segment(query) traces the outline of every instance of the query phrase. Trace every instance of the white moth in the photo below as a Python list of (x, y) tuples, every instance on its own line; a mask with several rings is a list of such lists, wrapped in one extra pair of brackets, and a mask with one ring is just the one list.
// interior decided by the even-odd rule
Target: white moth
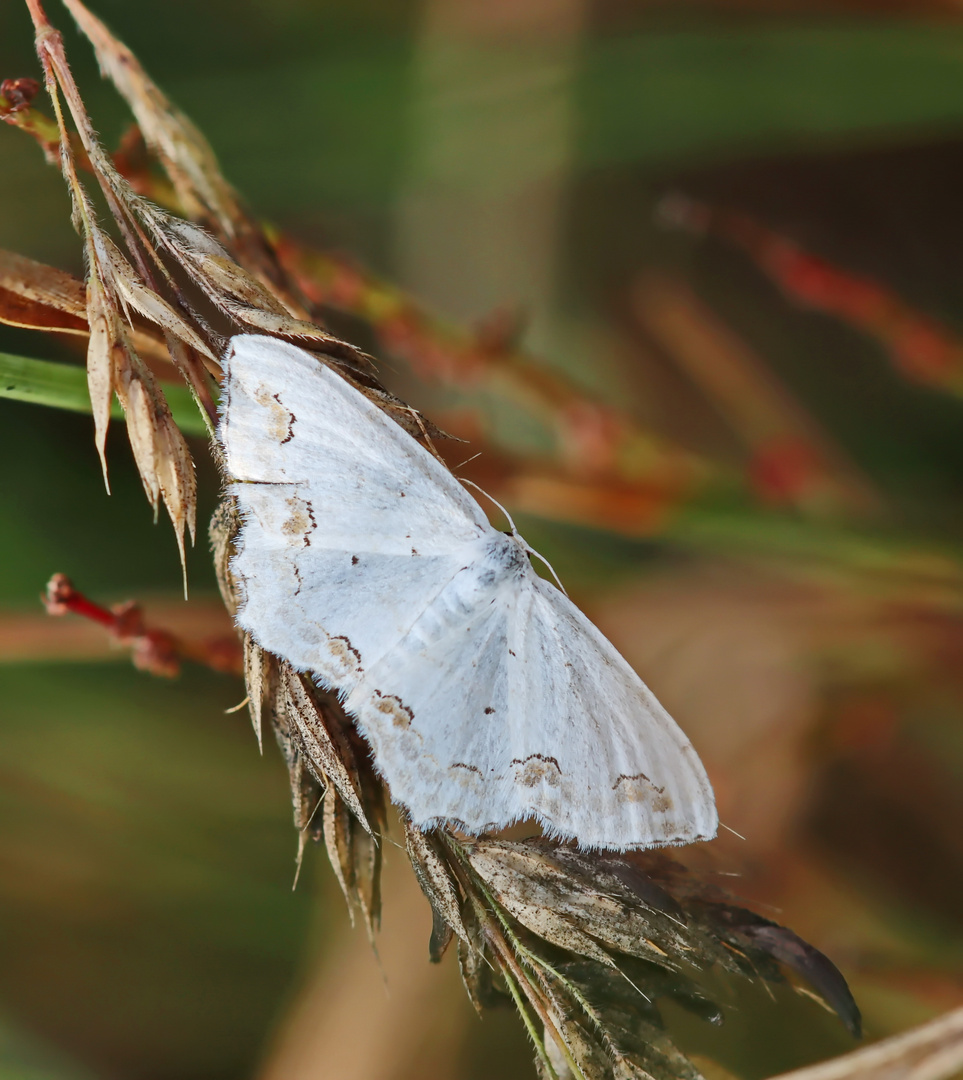
[(549, 835), (575, 839), (582, 847), (619, 849), (677, 844), (712, 838), (718, 825), (711, 785), (690, 742), (615, 648), (560, 590), (534, 572), (524, 539), (494, 530), (478, 503), (443, 465), (345, 380), (301, 348), (264, 336), (233, 337), (228, 353), (218, 434), (243, 523), (232, 568), (243, 594), (236, 621), (263, 647), (336, 692), (368, 741), (393, 797), (422, 829), (446, 822), (474, 835), (535, 818)]

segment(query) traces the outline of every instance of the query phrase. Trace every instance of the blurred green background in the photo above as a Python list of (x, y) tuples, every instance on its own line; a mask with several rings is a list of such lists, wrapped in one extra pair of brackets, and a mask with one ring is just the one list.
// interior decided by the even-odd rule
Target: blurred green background
[[(168, 0), (164, 5), (101, 0), (92, 6), (211, 140), (227, 176), (254, 209), (303, 242), (338, 252), (409, 290), (433, 312), (469, 328), (502, 311), (522, 313), (522, 343), (571, 380), (734, 475), (746, 470), (746, 425), (769, 398), (738, 405), (713, 392), (716, 356), (666, 331), (665, 282), (747, 353), (808, 420), (880, 509), (864, 518), (845, 503), (826, 514), (774, 511), (740, 497), (694, 504), (704, 529), (626, 538), (530, 517), (525, 530), (665, 699), (704, 753), (729, 821), (750, 839), (721, 856), (747, 876), (742, 895), (828, 951), (851, 980), (873, 1037), (901, 1029), (962, 1001), (963, 896), (960, 573), (963, 460), (959, 390), (908, 378), (883, 336), (800, 304), (761, 269), (762, 260), (719, 233), (664, 228), (657, 211), (673, 191), (744, 216), (849, 274), (870, 278), (943, 331), (962, 372), (963, 22), (954, 3), (628, 3), (621, 0), (515, 0), (511, 3), (361, 0)], [(243, 714), (223, 714), (244, 695), (239, 681), (194, 669), (167, 683), (132, 670), (125, 656), (71, 660), (59, 623), (44, 632), (36, 600), (51, 572), (64, 571), (97, 600), (176, 604), (181, 581), (175, 542), (164, 520), (154, 527), (121, 430), (109, 438), (112, 496), (105, 496), (88, 418), (0, 401), (0, 1078), (467, 1077), (533, 1075), (528, 1047), (512, 1016), (475, 1021), (448, 959), (442, 972), (427, 968), (427, 916), (395, 854), (386, 892), (385, 990), (360, 929), (352, 930), (322, 854), (311, 852), (297, 891), (290, 892), (296, 845), (281, 762), (271, 747), (261, 759)], [(682, 1047), (749, 1077), (765, 1076), (851, 1047), (836, 1021), (803, 1002), (748, 994), (719, 1033), (668, 1014)], [(0, 246), (79, 273), (83, 268), (62, 179), (20, 131), (0, 129)], [(914, 587), (912, 574), (853, 578), (850, 565), (815, 571), (777, 540), (787, 526), (818, 554), (827, 528), (940, 567), (937, 585)], [(50, 6), (98, 130), (113, 147), (129, 120), (63, 10)], [(0, 0), (0, 77), (39, 76), (25, 7)], [(0, 326), (0, 352), (75, 361), (66, 344)], [(452, 401), (389, 360), (385, 375), (415, 404), (443, 411)], [(192, 600), (210, 599), (216, 589), (203, 538), (189, 559)], [(217, 477), (197, 440), (202, 524), (216, 502)], [(336, 327), (373, 352), (380, 349), (369, 325), (344, 315)]]

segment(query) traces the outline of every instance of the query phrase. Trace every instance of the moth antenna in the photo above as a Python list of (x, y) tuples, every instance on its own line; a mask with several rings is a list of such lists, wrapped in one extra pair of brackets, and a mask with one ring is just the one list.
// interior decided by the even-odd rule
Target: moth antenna
[(510, 525), (512, 534), (517, 537), (519, 536), (516, 526), (511, 516), (505, 507), (482, 488), (471, 480), (465, 479), (461, 479), (462, 483), (474, 488), (496, 506), (504, 514)]
[(525, 543), (526, 552), (538, 558), (550, 571), (558, 587), (563, 594), (568, 598), (568, 593), (550, 562), (540, 553)]

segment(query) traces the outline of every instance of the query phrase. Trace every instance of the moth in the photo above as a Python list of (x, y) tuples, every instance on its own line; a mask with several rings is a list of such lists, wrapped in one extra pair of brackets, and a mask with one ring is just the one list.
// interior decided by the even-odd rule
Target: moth
[(447, 824), (474, 835), (529, 818), (540, 823), (547, 835), (576, 841), (582, 847), (620, 850), (687, 843), (715, 836), (717, 817), (711, 784), (691, 743), (616, 649), (556, 585), (535, 573), (531, 549), (516, 531), (498, 532), (463, 484), (436, 458), (342, 377), (305, 350), (267, 336), (241, 335), (230, 340), (217, 435), (242, 522), (231, 570), (241, 589), (236, 622), (259, 644), (335, 692), (367, 741), (392, 797), (421, 829)]

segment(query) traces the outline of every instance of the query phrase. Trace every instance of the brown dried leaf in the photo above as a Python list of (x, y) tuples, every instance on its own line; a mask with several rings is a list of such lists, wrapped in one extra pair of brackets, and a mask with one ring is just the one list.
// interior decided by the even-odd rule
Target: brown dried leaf
[[(85, 335), (89, 334), (85, 283), (73, 275), (0, 248), (0, 322), (41, 331)], [(136, 353), (152, 361), (170, 363), (171, 356), (164, 342), (155, 330), (132, 327), (127, 330)]]
[(371, 368), (370, 359), (354, 347), (305, 320), (297, 306), (267, 289), (261, 281), (238, 263), (215, 238), (199, 226), (167, 214), (145, 200), (133, 197), (130, 204), (133, 212), (145, 223), (156, 241), (190, 272), (192, 279), (218, 309), (243, 327), (287, 338), (315, 343), (346, 357), (360, 370)]
[(87, 356), (87, 379), (95, 432), (95, 444), (101, 463), (105, 484), (109, 493), (109, 482), (106, 457), (106, 442), (114, 384), (115, 349), (118, 344), (114, 317), (102, 281), (92, 273), (88, 280), (86, 291), (87, 317), (89, 332)]
[[(213, 304), (241, 326), (317, 344), (359, 372), (370, 373), (371, 361), (364, 353), (304, 320), (303, 305), (266, 287), (258, 277), (239, 265), (217, 240), (198, 225), (174, 217), (136, 194), (99, 144), (67, 65), (60, 35), (35, 11), (40, 51), (62, 133), (63, 157), (73, 192), (78, 227), (99, 249), (90, 260), (112, 264), (114, 281), (107, 281), (106, 265), (98, 268), (106, 288), (144, 317), (159, 324), (172, 339), (171, 354), (177, 361), (177, 341), (208, 357), (213, 369), (218, 367), (215, 356), (184, 318), (146, 284), (151, 278), (140, 250), (145, 252), (186, 311), (188, 306), (151, 242), (166, 250), (190, 275)], [(93, 41), (105, 71), (112, 76), (176, 167), (176, 144), (189, 148), (185, 161), (191, 161), (189, 187), (198, 181), (197, 171), (211, 170), (216, 177), (207, 194), (218, 188), (219, 209), (241, 224), (247, 221), (220, 178), (214, 159), (196, 131), (186, 129), (181, 116), (163, 115), (168, 105), (125, 48), (76, 0), (71, 11)], [(110, 242), (94, 234), (93, 213), (77, 179), (57, 95), (58, 86), (64, 93), (82, 145), (138, 269), (136, 274)], [(192, 363), (185, 360), (178, 364), (209, 416), (214, 413), (205, 381)], [(278, 275), (264, 274), (275, 289)], [(265, 259), (257, 259), (258, 271), (264, 273)], [(149, 493), (156, 486), (144, 477)]]
[(430, 441), (434, 439), (453, 439), (457, 442), (463, 442), (440, 428), (426, 417), (396, 396), (379, 387), (360, 384), (352, 377), (351, 383), (370, 400), (415, 439), (426, 443), (431, 450)]
[(225, 497), (219, 502), (212, 515), (208, 528), (215, 572), (220, 593), (229, 614), (233, 618), (236, 614), (240, 599), (237, 582), (232, 574), (230, 564), (235, 552), (234, 541), (238, 528), (237, 508), (234, 498)]
[(355, 869), (357, 885), (357, 899), (363, 915), (369, 939), (373, 948), (375, 944), (375, 934), (380, 924), (381, 914), (381, 888), (382, 848), (379, 838), (366, 831), (362, 831), (356, 819), (351, 822), (355, 854)]
[(194, 216), (204, 211), (228, 226), (241, 216), (235, 194), (221, 175), (215, 155), (202, 135), (149, 78), (132, 52), (111, 34), (107, 27), (78, 0), (65, 0), (65, 5), (94, 47), (103, 75), (111, 79), (132, 110), (148, 145), (158, 157), (173, 183), (186, 212)]
[(186, 577), (184, 542), (185, 529), (189, 532), (193, 543), (195, 538), (196, 484), (192, 459), (186, 441), (174, 421), (164, 397), (148, 369), (137, 359), (125, 341), (115, 347), (114, 389), (124, 409), (131, 448), (148, 498), (156, 512), (160, 497), (164, 502), (174, 527)]
[(354, 925), (354, 899), (356, 895), (356, 883), (351, 838), (351, 815), (344, 803), (332, 786), (325, 791), (322, 804), (323, 832), (329, 860), (343, 893), (352, 925)]
[(507, 996), (495, 988), (493, 980), (493, 966), (476, 934), (472, 933), (468, 942), (458, 939), (458, 960), (461, 976), (467, 993), (477, 1013), (481, 1016), (484, 1010), (507, 1002)]
[(474, 948), (460, 947), (460, 958), (468, 991), (478, 1006), (484, 985), (478, 961), (487, 957), (514, 997), (531, 1033), (536, 1016), (548, 1033), (543, 1070), (601, 1080), (616, 1077), (647, 1077), (656, 1080), (694, 1080), (699, 1074), (664, 1034), (656, 1002), (666, 997), (710, 1024), (721, 1022), (722, 1010), (699, 987), (700, 972), (712, 968), (776, 984), (786, 981), (777, 961), (792, 964), (818, 986), (829, 986), (838, 1015), (853, 1033), (858, 1030), (858, 1013), (848, 993), (837, 993), (841, 978), (826, 958), (807, 945), (803, 965), (798, 961), (799, 938), (747, 910), (731, 905), (718, 887), (704, 884), (663, 852), (634, 853), (631, 857), (577, 851), (538, 839), (515, 842), (457, 839), (445, 832), (437, 834), (447, 852), (472, 919), (465, 922)]
[(141, 280), (138, 274), (109, 237), (97, 233), (96, 240), (105, 274), (109, 265), (110, 280), (118, 300), (123, 306), (128, 324), (132, 323), (135, 314), (159, 327), (165, 336), (167, 344), (166, 358), (174, 363), (190, 388), (212, 435), (215, 409), (209, 380), (190, 350), (207, 359), (211, 370), (220, 373), (219, 359), (212, 349), (184, 316)]
[(107, 237), (87, 217), (88, 250), (92, 253), (87, 288), (88, 318), (90, 333), (88, 348), (88, 383), (95, 426), (95, 439), (107, 482), (105, 447), (112, 392), (116, 394), (125, 412), (129, 439), (142, 482), (155, 513), (162, 497), (174, 527), (186, 580), (185, 528), (195, 539), (196, 489), (193, 462), (184, 437), (174, 422), (165, 399), (149, 370), (136, 358), (118, 312), (118, 281), (129, 269)]
[(296, 794), (295, 808), (296, 826), (298, 833), (298, 847), (296, 857), (296, 870), (291, 889), (296, 888), (303, 862), (304, 853), (309, 840), (317, 842), (323, 834), (323, 826), (318, 816), (325, 791), (313, 771), (308, 767), (303, 754), (299, 754), (294, 770), (290, 774), (293, 790)]
[(115, 374), (115, 389), (126, 416), (128, 436), (133, 454), (147, 497), (156, 513), (160, 497), (160, 483), (157, 471), (157, 446), (149, 391), (139, 373), (134, 370), (131, 354), (125, 351), (124, 362), (118, 365)]
[[(296, 823), (300, 831), (299, 864), (309, 832), (307, 825), (315, 820), (320, 801), (322, 810), (317, 826), (312, 824), (310, 834), (323, 834), (329, 857), (352, 911), (356, 903), (371, 935), (380, 917), (381, 849), (370, 822), (384, 828), (383, 793), (367, 767), (359, 768), (358, 757), (344, 730), (348, 722), (335, 697), (320, 690), (307, 678), (261, 649), (249, 636), (244, 634), (245, 676), (252, 719), (257, 732), (266, 714), (269, 719), (289, 770)], [(234, 500), (224, 499), (211, 519), (210, 532), (219, 585), (229, 612), (235, 613), (241, 596), (229, 566), (238, 524)]]
[(193, 545), (196, 540), (196, 478), (193, 459), (185, 439), (171, 414), (165, 398), (151, 376), (153, 415), (152, 426), (157, 447), (156, 472), (161, 494), (175, 530), (184, 576), (185, 598), (187, 593), (186, 560), (184, 537), (186, 528)]
[(132, 450), (148, 497), (156, 512), (159, 497), (163, 497), (173, 524), (186, 576), (184, 533), (186, 528), (194, 538), (196, 498), (193, 464), (186, 444), (153, 377), (134, 354), (120, 315), (124, 294), (135, 295), (140, 281), (111, 240), (98, 228), (89, 197), (78, 177), (58, 92), (64, 94), (82, 142), (130, 250), (135, 250), (140, 233), (132, 230), (130, 218), (125, 215), (125, 196), (134, 196), (100, 146), (66, 62), (61, 35), (50, 26), (39, 6), (30, 7), (37, 31), (37, 46), (61, 135), (61, 159), (72, 200), (74, 226), (84, 238), (88, 262), (87, 302), (90, 343), (88, 350), (89, 383), (98, 450), (107, 475), (104, 449), (112, 389), (124, 407)]
[(373, 946), (375, 932), (380, 921), (381, 903), (380, 889), (381, 857), (380, 846), (375, 837), (362, 830), (357, 818), (350, 812), (332, 785), (325, 793), (323, 804), (323, 819), (324, 837), (329, 858), (345, 897), (353, 925), (355, 904), (361, 912), (369, 938)]
[[(643, 996), (632, 982), (619, 971), (600, 968), (584, 959), (556, 964), (546, 975), (559, 1001), (575, 1000), (580, 1010), (573, 1014), (561, 1012), (558, 1027), (568, 1049), (588, 1076), (636, 1078), (642, 1077), (660, 1080), (700, 1080), (699, 1071), (673, 1045), (663, 1030), (661, 1016), (654, 1003)], [(640, 980), (640, 973), (632, 972)]]
[(321, 344), (325, 346), (345, 344), (311, 323), (297, 319), (285, 313), (275, 313), (253, 305), (234, 301), (227, 297), (222, 297), (219, 301), (224, 311), (250, 330), (276, 336)]
[(438, 910), (432, 907), (432, 928), (429, 940), (429, 960), (433, 963), (440, 963), (444, 956), (455, 935), (449, 922), (440, 914)]
[(361, 780), (349, 746), (344, 740), (337, 737), (336, 725), (326, 723), (324, 705), (319, 703), (320, 694), (310, 682), (310, 678), (294, 671), (286, 663), (281, 668), (281, 687), (289, 717), (299, 734), (309, 762), (318, 772), (323, 781), (332, 783), (339, 795), (367, 832), (373, 833), (361, 803)]
[(73, 220), (76, 231), (89, 240), (94, 219), (93, 209), (78, 178), (74, 159), (73, 142), (67, 129), (60, 98), (62, 92), (77, 131), (77, 136), (130, 251), (137, 250), (138, 235), (127, 212), (128, 201), (136, 197), (125, 180), (117, 172), (109, 156), (100, 144), (68, 65), (61, 34), (52, 27), (39, 4), (32, 4), (29, 9), (35, 25), (37, 51), (44, 69), (46, 87), (55, 111), (60, 135), (60, 158), (73, 202)]
[(0, 322), (26, 328), (86, 335), (88, 330), (84, 283), (70, 274), (8, 251), (0, 250)]
[(293, 725), (281, 693), (277, 688), (279, 680), (277, 673), (272, 671), (266, 688), (263, 706), (268, 710), (272, 729), (288, 770), (295, 824), (299, 834), (299, 866), (307, 828), (312, 822), (324, 792), (324, 788), (308, 765), (299, 733)]
[(588, 956), (604, 966), (614, 966), (614, 961), (596, 942), (577, 926), (544, 904), (526, 902), (523, 897), (527, 891), (525, 887), (528, 883), (523, 880), (515, 881), (512, 868), (500, 868), (496, 862), (487, 867), (486, 881), (491, 886), (500, 905), (522, 925), (540, 938), (558, 947), (577, 954)]
[(677, 967), (680, 959), (692, 951), (684, 924), (649, 906), (611, 874), (606, 873), (601, 860), (567, 851), (542, 849), (531, 844), (484, 840), (463, 845), (471, 865), (489, 886), (498, 902), (525, 927), (553, 944), (612, 967), (614, 962), (596, 941), (620, 952), (641, 957), (667, 967)]
[[(554, 1031), (545, 1025), (545, 1053), (557, 1080), (610, 1080), (613, 1075), (610, 1065), (585, 1027), (567, 1017), (559, 1016), (555, 1018)], [(551, 1075), (546, 1068), (544, 1061), (537, 1061), (540, 1079), (550, 1080)], [(569, 1062), (577, 1062), (578, 1072), (573, 1072)]]
[(154, 291), (142, 282), (133, 268), (109, 237), (101, 234), (99, 241), (105, 259), (109, 261), (117, 294), (126, 307), (132, 309), (146, 319), (203, 355), (218, 366), (219, 360), (213, 351), (182, 315)]
[[(244, 269), (207, 233), (198, 226), (155, 211), (154, 220), (162, 228), (171, 247), (192, 264), (200, 276), (202, 284), (216, 303), (223, 304), (233, 300), (235, 310), (241, 312), (250, 307), (254, 318), (256, 313), (264, 315), (272, 314), (294, 318), (277, 297), (266, 289), (264, 285)], [(314, 333), (319, 331), (310, 324), (306, 324)]]
[(176, 109), (143, 69), (131, 51), (121, 42), (78, 0), (70, 0), (67, 6), (94, 48), (103, 73), (110, 78), (135, 115), (143, 138), (168, 175), (183, 213), (188, 217), (205, 220), (231, 248), (232, 255), (279, 296), (283, 295), (285, 309), (299, 318), (309, 317), (303, 299), (279, 263), (272, 244), (261, 225), (243, 207), (234, 190), (223, 176), (213, 150), (200, 132), (183, 113)]
[[(464, 942), (470, 944), (470, 940), (461, 915), (461, 899), (451, 873), (432, 836), (405, 822), (406, 849), (417, 879), (432, 908), (433, 914), (445, 924)], [(437, 962), (448, 943), (439, 927), (434, 927), (432, 936), (431, 959)]]
[[(278, 693), (279, 677), (278, 662), (272, 654), (265, 652), (247, 633), (242, 633), (243, 667), (249, 713), (260, 751), (263, 755), (263, 721)], [(209, 524), (209, 537), (218, 587), (226, 609), (232, 619), (236, 616), (239, 600), (237, 584), (231, 572), (230, 562), (235, 552), (233, 540), (238, 528), (236, 505), (232, 498), (224, 498), (217, 506)]]
[(263, 755), (263, 718), (265, 701), (267, 697), (276, 693), (277, 671), (277, 660), (270, 654), (265, 652), (248, 634), (243, 634), (244, 677), (248, 693), (249, 712), (260, 751)]

